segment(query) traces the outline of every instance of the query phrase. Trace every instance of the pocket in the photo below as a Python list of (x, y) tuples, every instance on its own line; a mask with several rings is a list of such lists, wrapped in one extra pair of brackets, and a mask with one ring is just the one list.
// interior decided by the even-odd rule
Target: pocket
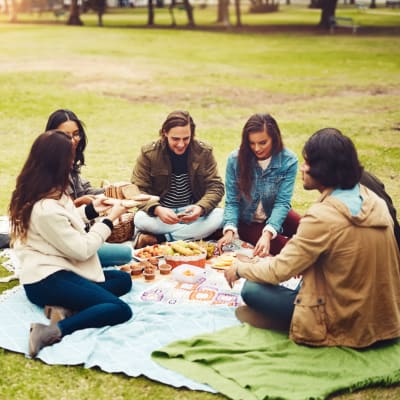
[(321, 297), (298, 295), (295, 300), (295, 307), (291, 324), (291, 332), (295, 340), (297, 339), (309, 343), (323, 341), (327, 335), (325, 303), (325, 299)]

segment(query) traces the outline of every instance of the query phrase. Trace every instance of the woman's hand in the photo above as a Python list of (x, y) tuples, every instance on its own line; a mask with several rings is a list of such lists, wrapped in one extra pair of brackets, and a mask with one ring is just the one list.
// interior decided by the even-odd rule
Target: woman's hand
[(79, 207), (82, 205), (87, 205), (93, 202), (96, 198), (96, 196), (94, 195), (85, 195), (75, 199), (74, 202), (75, 207)]
[(232, 266), (232, 267), (224, 271), (224, 275), (227, 282), (229, 284), (230, 288), (233, 288), (235, 281), (239, 279), (239, 277), (237, 273), (237, 268), (236, 266)]
[(127, 208), (123, 206), (121, 201), (117, 201), (111, 206), (106, 215), (106, 218), (110, 219), (112, 221), (116, 220), (123, 214), (127, 212)]
[(270, 242), (272, 238), (272, 233), (268, 231), (264, 231), (257, 243), (254, 249), (253, 255), (256, 256), (258, 255), (260, 257), (265, 257), (269, 255), (270, 246)]
[(231, 230), (227, 230), (223, 236), (224, 237), (220, 238), (217, 244), (218, 249), (220, 253), (221, 255), (222, 253), (222, 247), (232, 242), (234, 237), (234, 232)]
[(100, 196), (92, 196), (94, 197), (92, 201), (93, 206), (96, 212), (100, 215), (102, 214), (108, 210), (112, 207), (112, 205), (109, 201), (110, 199), (102, 195)]

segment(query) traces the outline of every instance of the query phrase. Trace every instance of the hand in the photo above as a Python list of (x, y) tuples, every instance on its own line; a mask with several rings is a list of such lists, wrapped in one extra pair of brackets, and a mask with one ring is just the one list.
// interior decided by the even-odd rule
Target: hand
[(229, 284), (230, 288), (233, 288), (235, 281), (239, 279), (236, 272), (237, 272), (237, 268), (236, 266), (232, 266), (232, 267), (224, 271), (224, 275), (227, 282)]
[(91, 203), (97, 197), (93, 195), (83, 195), (85, 196), (81, 196), (75, 199), (74, 202), (75, 207), (79, 207), (82, 205), (87, 205)]
[(232, 242), (234, 237), (234, 232), (230, 230), (227, 230), (222, 238), (220, 238), (217, 244), (218, 249), (220, 253), (221, 255), (222, 253), (222, 247)]
[(272, 237), (272, 233), (268, 231), (264, 231), (257, 243), (254, 249), (253, 255), (256, 256), (258, 255), (260, 257), (265, 257), (269, 256), (270, 244), (271, 239)]
[(165, 207), (161, 206), (157, 206), (154, 210), (154, 215), (158, 216), (162, 222), (163, 222), (167, 224), (175, 224), (180, 222), (180, 220), (177, 215), (172, 209)]
[(196, 205), (191, 205), (186, 208), (183, 213), (178, 213), (177, 216), (179, 218), (179, 222), (188, 223), (190, 223), (196, 221), (201, 215), (203, 211), (203, 210), (200, 206)]
[(93, 206), (96, 212), (100, 215), (102, 214), (111, 208), (112, 206), (109, 201), (110, 199), (106, 197), (103, 195), (99, 196), (92, 196), (94, 197), (92, 201)]
[(120, 216), (126, 212), (127, 212), (127, 208), (122, 205), (121, 201), (117, 201), (112, 205), (106, 215), (106, 218), (110, 219), (112, 221), (117, 220)]

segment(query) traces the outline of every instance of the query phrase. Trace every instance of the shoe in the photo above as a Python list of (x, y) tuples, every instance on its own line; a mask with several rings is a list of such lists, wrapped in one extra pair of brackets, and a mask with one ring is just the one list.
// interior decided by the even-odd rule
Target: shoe
[(61, 331), (57, 325), (46, 325), (39, 323), (33, 323), (30, 328), (29, 349), (29, 353), (32, 358), (36, 356), (41, 349), (45, 347), (53, 344), (60, 341), (62, 336)]
[(259, 312), (258, 312), (246, 305), (236, 307), (235, 314), (238, 320), (244, 323), (247, 323), (252, 326), (258, 328), (265, 329), (269, 329), (281, 331), (289, 331), (289, 324), (283, 321), (279, 321), (271, 319)]
[(143, 233), (138, 233), (138, 234), (135, 241), (134, 242), (134, 247), (135, 249), (139, 249), (147, 246), (157, 244), (158, 240), (156, 236), (151, 234)]
[(59, 306), (50, 306), (46, 305), (44, 309), (44, 313), (47, 318), (50, 319), (51, 324), (55, 324), (60, 321), (73, 315), (75, 312), (69, 309), (64, 308)]

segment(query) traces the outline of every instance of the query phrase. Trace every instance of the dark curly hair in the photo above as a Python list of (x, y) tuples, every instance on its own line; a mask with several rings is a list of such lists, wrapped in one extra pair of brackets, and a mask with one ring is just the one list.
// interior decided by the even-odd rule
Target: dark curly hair
[(360, 180), (363, 168), (358, 159), (356, 148), (350, 138), (342, 134), (338, 129), (332, 128), (325, 128), (316, 132), (308, 139), (303, 148), (302, 153), (303, 157), (310, 166), (309, 175), (315, 179), (321, 184), (326, 187), (331, 187), (343, 189), (349, 189), (355, 186)]

